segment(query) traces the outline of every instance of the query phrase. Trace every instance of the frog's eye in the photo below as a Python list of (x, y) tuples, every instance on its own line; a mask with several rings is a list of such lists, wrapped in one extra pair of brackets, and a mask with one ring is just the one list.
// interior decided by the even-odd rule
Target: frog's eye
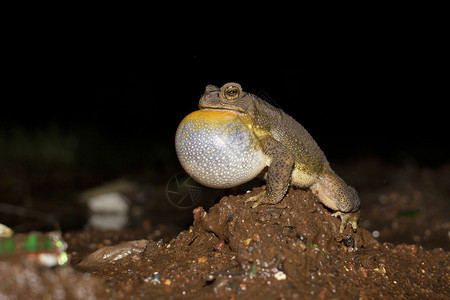
[(236, 83), (229, 83), (222, 87), (221, 92), (221, 96), (227, 100), (233, 101), (239, 99), (242, 93), (242, 90), (240, 85)]
[(224, 94), (225, 98), (229, 100), (234, 100), (238, 98), (240, 94), (240, 91), (238, 87), (234, 86), (230, 86), (225, 89)]

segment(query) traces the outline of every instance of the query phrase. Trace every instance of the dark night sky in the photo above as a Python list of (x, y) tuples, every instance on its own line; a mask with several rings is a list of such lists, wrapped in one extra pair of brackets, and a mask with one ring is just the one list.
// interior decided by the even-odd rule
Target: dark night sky
[(82, 127), (101, 129), (107, 139), (123, 138), (144, 140), (149, 144), (156, 140), (171, 143), (177, 126), (184, 116), (197, 108), (198, 100), (207, 84), (221, 85), (229, 81), (239, 82), (246, 91), (263, 94), (296, 119), (311, 133), (326, 152), (353, 153), (360, 148), (384, 155), (400, 151), (409, 152), (422, 158), (433, 155), (435, 160), (448, 161), (448, 143), (444, 126), (446, 108), (442, 107), (444, 99), (438, 94), (444, 83), (438, 60), (434, 57), (432, 45), (425, 46), (413, 38), (393, 36), (364, 38), (349, 41), (337, 39), (295, 45), (295, 49), (285, 46), (273, 51), (265, 48), (265, 44), (251, 44), (244, 41), (236, 48), (217, 40), (209, 41), (194, 47), (185, 47), (183, 43), (163, 46), (151, 40), (145, 42), (131, 43), (113, 39), (97, 40), (95, 36), (75, 41), (68, 39), (60, 41), (36, 40), (32, 47), (18, 47), (17, 52), (12, 49), (7, 70), (7, 96), (3, 100), (0, 125), (5, 127), (16, 126), (35, 127), (58, 124), (68, 129)]

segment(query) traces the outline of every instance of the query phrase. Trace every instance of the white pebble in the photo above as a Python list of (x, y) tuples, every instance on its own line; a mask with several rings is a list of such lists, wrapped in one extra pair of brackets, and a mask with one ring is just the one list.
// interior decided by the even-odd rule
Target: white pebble
[(275, 279), (280, 280), (278, 281), (282, 280), (285, 280), (287, 277), (285, 273), (281, 271), (278, 272), (274, 274)]

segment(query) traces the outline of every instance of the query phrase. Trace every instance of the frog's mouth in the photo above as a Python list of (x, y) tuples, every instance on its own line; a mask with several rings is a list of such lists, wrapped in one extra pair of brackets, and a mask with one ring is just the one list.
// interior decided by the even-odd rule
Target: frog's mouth
[(223, 111), (235, 113), (240, 114), (246, 114), (246, 112), (237, 108), (233, 108), (215, 107), (198, 107), (202, 110), (213, 111)]

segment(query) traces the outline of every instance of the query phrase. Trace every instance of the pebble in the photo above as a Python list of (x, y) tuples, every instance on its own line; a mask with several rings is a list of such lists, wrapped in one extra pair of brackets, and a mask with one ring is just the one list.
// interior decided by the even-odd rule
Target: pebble
[(274, 274), (275, 279), (279, 280), (277, 281), (285, 280), (287, 277), (285, 273), (281, 271), (278, 272)]

